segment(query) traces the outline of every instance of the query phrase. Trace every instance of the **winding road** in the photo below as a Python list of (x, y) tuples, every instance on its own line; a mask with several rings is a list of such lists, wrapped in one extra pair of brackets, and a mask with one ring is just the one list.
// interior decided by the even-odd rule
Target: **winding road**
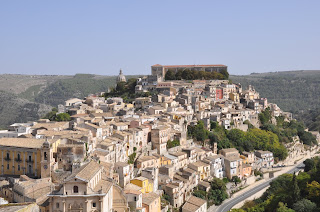
[[(217, 208), (208, 209), (208, 212), (228, 212), (234, 206), (244, 200), (245, 200), (256, 193), (270, 185), (270, 182), (276, 179), (277, 178), (272, 178), (265, 182), (252, 188), (252, 189), (241, 195), (234, 198), (232, 198), (226, 201), (221, 205)], [(297, 172), (304, 167), (304, 163), (300, 163), (293, 168), (291, 169), (287, 172), (285, 173), (293, 174), (291, 173)]]

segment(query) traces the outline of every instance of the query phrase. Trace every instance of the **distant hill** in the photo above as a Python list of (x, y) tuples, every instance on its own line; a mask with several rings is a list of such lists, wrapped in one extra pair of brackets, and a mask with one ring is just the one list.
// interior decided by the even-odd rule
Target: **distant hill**
[(235, 75), (231, 75), (230, 78), (234, 83), (240, 83), (244, 86), (242, 87), (246, 89), (249, 84), (253, 85), (258, 92), (259, 92), (261, 97), (267, 97), (269, 102), (276, 103), (281, 109), (295, 113), (308, 110), (313, 109), (320, 107), (320, 71), (311, 71), (305, 70), (303, 71), (290, 71), (280, 72), (264, 73), (258, 74), (256, 73), (248, 75), (239, 76)]
[[(83, 98), (89, 94), (107, 91), (108, 87), (113, 87), (116, 83), (116, 76), (106, 76), (87, 74), (77, 74), (73, 76), (51, 75), (18, 75), (4, 74), (0, 76), (0, 128), (5, 128), (9, 125), (15, 122), (23, 122), (36, 120), (51, 110), (52, 107), (56, 107), (59, 104), (64, 104), (65, 100), (75, 97), (79, 98)], [(139, 76), (126, 76), (127, 79)]]

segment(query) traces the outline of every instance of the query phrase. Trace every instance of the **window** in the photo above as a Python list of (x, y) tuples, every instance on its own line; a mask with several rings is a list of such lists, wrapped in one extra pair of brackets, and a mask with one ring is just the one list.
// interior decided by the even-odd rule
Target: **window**
[(18, 171), (20, 171), (20, 165), (18, 165)]
[(17, 156), (18, 161), (20, 161), (21, 160), (19, 152)]
[(10, 157), (9, 153), (7, 153), (7, 159), (11, 158)]
[(92, 205), (93, 208), (97, 207), (96, 206), (96, 202), (93, 202)]
[(30, 160), (31, 162), (32, 158), (29, 154), (29, 162)]
[(59, 208), (59, 203), (56, 203), (56, 208)]
[(74, 193), (78, 193), (78, 186), (74, 186), (73, 189)]
[(47, 152), (44, 152), (44, 160), (47, 160)]
[(7, 164), (7, 169), (9, 169), (9, 164)]

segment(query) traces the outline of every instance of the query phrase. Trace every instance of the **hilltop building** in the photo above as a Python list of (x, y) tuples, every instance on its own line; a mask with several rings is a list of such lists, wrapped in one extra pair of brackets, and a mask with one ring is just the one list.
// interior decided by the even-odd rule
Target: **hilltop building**
[(157, 64), (152, 66), (151, 67), (151, 72), (152, 76), (155, 76), (160, 77), (163, 79), (164, 79), (167, 71), (170, 70), (176, 72), (179, 70), (183, 70), (181, 71), (188, 69), (192, 71), (199, 71), (212, 72), (216, 72), (220, 73), (223, 71), (227, 71), (227, 67), (228, 66), (219, 64), (217, 65), (163, 65)]
[(117, 78), (117, 83), (120, 82), (126, 82), (126, 78), (123, 74), (122, 70), (121, 68), (119, 74)]

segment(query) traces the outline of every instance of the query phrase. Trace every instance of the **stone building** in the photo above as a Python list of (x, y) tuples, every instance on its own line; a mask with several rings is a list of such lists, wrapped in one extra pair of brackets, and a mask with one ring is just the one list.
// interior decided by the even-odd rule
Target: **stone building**
[(103, 175), (103, 167), (96, 162), (92, 161), (74, 171), (65, 181), (62, 186), (60, 190), (55, 191), (48, 195), (50, 199), (49, 212), (67, 211), (78, 212), (101, 211), (111, 212), (113, 204), (113, 183), (105, 179)]
[(40, 178), (40, 177), (45, 178), (51, 176), (51, 170), (53, 165), (55, 161), (53, 157), (53, 151), (49, 142), (43, 139), (21, 138), (1, 138), (0, 141), (1, 172), (1, 175), (26, 175), (31, 177)]

